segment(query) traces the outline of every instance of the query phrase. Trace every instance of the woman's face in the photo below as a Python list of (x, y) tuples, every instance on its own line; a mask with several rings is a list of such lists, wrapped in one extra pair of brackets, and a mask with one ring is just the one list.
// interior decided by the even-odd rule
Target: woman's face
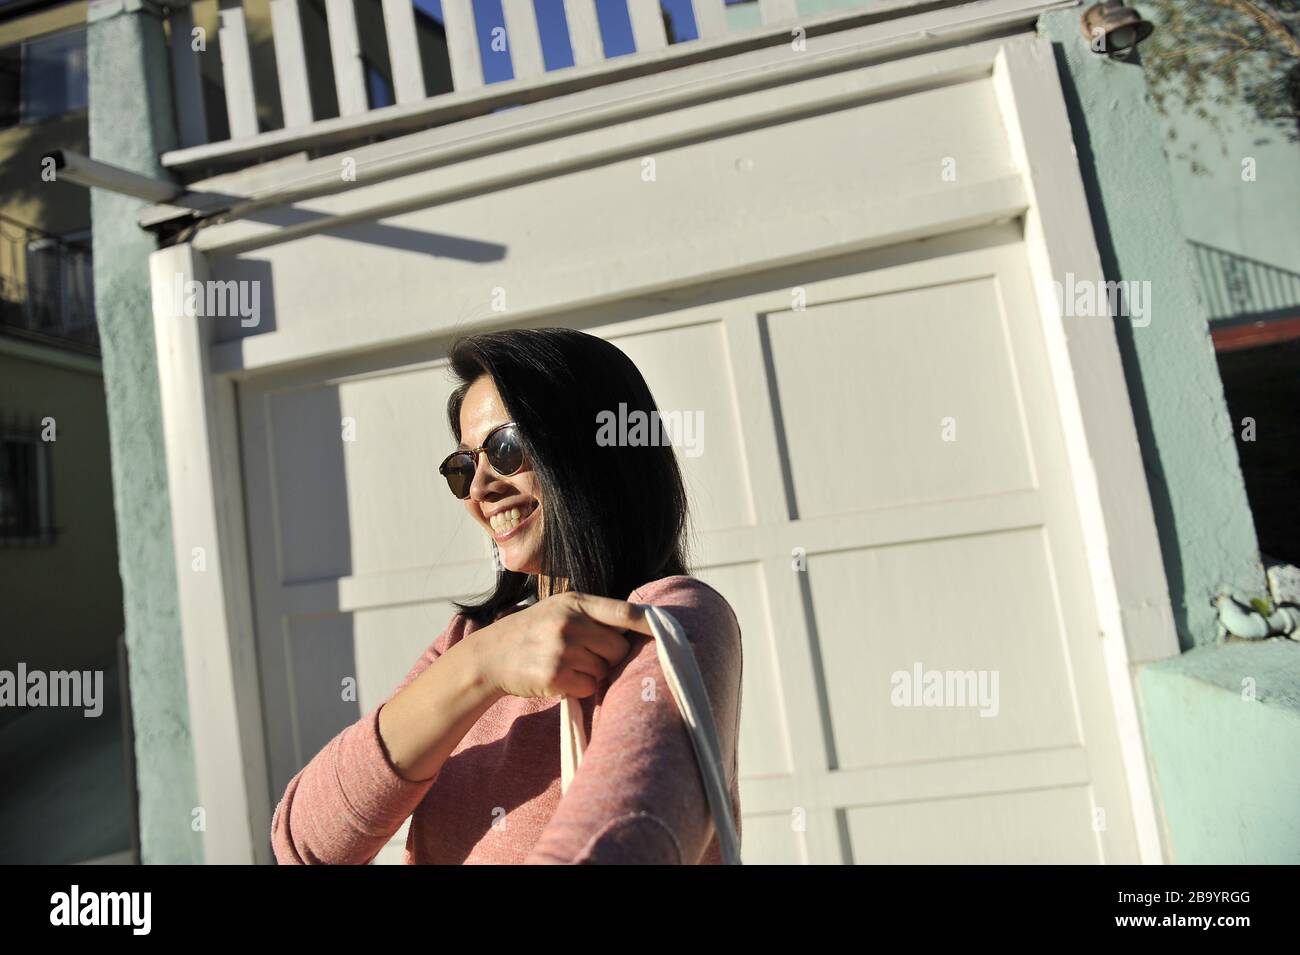
[[(508, 476), (499, 475), (489, 464), (487, 453), (477, 455), (475, 475), (468, 496), (463, 502), (469, 514), (496, 543), (503, 566), (510, 571), (533, 574), (539, 573), (542, 539), (542, 493), (531, 464), (526, 458), (521, 469)], [(478, 448), (492, 429), (511, 420), (491, 377), (483, 374), (472, 383), (466, 393), (460, 411), (461, 449)]]

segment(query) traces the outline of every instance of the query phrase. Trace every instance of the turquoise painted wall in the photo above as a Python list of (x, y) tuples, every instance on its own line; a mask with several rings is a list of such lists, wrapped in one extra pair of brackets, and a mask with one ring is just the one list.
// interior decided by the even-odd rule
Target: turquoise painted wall
[[(1162, 134), (1175, 133), (1175, 140), (1165, 140), (1177, 201), (1187, 237), (1287, 271), (1300, 278), (1300, 143), (1288, 142), (1283, 132), (1260, 123), (1243, 103), (1230, 110), (1208, 104), (1219, 120), (1220, 130), (1186, 110), (1178, 110), (1160, 118)], [(1293, 305), (1300, 305), (1300, 280), (1288, 283), (1285, 298)], [(1196, 158), (1205, 169), (1204, 174), (1195, 174), (1189, 161), (1178, 156), (1180, 152)], [(1243, 177), (1243, 161), (1253, 159), (1253, 179)], [(1153, 17), (1154, 9), (1142, 9)], [(1161, 20), (1152, 19), (1159, 30)]]
[(1156, 520), (1177, 628), (1183, 648), (1214, 643), (1218, 633), (1212, 598), (1226, 589), (1246, 595), (1262, 594), (1265, 584), (1254, 530), (1198, 284), (1196, 262), (1187, 244), (1155, 113), (1140, 65), (1108, 59), (1091, 51), (1079, 28), (1079, 7), (1046, 14), (1039, 28), (1055, 45), (1098, 246), (1108, 279), (1151, 282), (1152, 315), (1146, 328), (1118, 320), (1116, 328)]
[[(814, 17), (838, 11), (871, 6), (879, 0), (795, 0), (800, 17)], [(731, 30), (747, 29), (761, 25), (762, 21), (757, 0), (733, 4), (727, 6), (728, 25)]]
[(1185, 864), (1226, 863), (1300, 863), (1300, 697), (1300, 645), (1282, 638), (1259, 642), (1237, 642), (1214, 648), (1199, 648), (1167, 662), (1142, 668), (1139, 680), (1142, 709), (1160, 804), (1165, 814), (1172, 863)]
[[(1137, 668), (1141, 717), (1163, 826), (1166, 855), (1171, 863), (1300, 862), (1300, 800), (1295, 796), (1300, 753), (1300, 644), (1287, 640), (1220, 643), (1209, 598), (1219, 590), (1262, 596), (1265, 583), (1208, 330), (1207, 311), (1183, 216), (1188, 212), (1201, 229), (1211, 226), (1200, 205), (1204, 200), (1164, 155), (1164, 125), (1149, 98), (1142, 69), (1093, 54), (1083, 42), (1076, 7), (1043, 16), (1039, 30), (1054, 41), (1096, 232), (1108, 278), (1152, 280), (1155, 313), (1148, 328), (1117, 327), (1184, 654)], [(1250, 215), (1259, 199), (1229, 182), (1219, 170), (1221, 217), (1242, 230), (1237, 249), (1254, 249)], [(1270, 210), (1260, 223), (1265, 234), (1284, 227), (1280, 213)], [(1283, 187), (1271, 201), (1285, 202), (1290, 187)], [(1268, 188), (1282, 187), (1286, 180), (1279, 175)]]
[[(117, 521), (134, 727), (142, 862), (151, 863), (202, 862), (201, 834), (190, 829), (197, 796), (173, 556), (170, 512), (153, 331), (148, 257), (155, 248), (154, 238), (135, 224), (142, 201), (96, 189), (92, 194), (95, 297), (109, 419), (115, 512)], [(91, 156), (148, 175), (163, 175), (157, 156), (174, 145), (169, 63), (161, 21), (122, 0), (93, 0), (89, 16), (88, 52)], [(60, 183), (50, 188), (77, 188)]]

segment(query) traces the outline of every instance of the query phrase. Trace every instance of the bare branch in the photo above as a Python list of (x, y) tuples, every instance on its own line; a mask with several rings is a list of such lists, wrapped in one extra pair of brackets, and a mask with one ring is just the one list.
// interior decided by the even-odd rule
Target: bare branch
[(1269, 35), (1278, 41), (1292, 57), (1300, 58), (1300, 41), (1290, 33), (1285, 24), (1250, 0), (1211, 0), (1221, 6), (1226, 7), (1252, 19)]

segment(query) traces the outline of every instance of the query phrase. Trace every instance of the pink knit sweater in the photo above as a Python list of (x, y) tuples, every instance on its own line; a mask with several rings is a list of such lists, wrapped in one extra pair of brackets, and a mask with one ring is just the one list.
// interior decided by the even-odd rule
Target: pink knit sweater
[[(290, 782), (273, 816), (271, 838), (277, 860), (286, 864), (361, 864), (371, 861), (408, 817), (412, 817), (405, 853), (406, 863), (618, 863), (721, 864), (721, 853), (690, 738), (661, 669), (652, 637), (628, 632), (630, 651), (593, 696), (581, 700), (588, 743), (579, 769), (563, 799), (560, 792), (560, 700), (504, 696), (481, 716), (431, 781), (412, 782), (398, 775), (386, 754), (378, 730), (379, 705), (329, 742)], [(628, 601), (664, 607), (680, 621), (697, 657), (717, 727), (737, 829), (741, 824), (737, 766), (742, 664), (741, 635), (734, 613), (720, 593), (693, 577), (675, 576), (656, 580), (633, 591)], [(458, 613), (393, 693), (400, 691), (458, 641), (470, 638), (479, 627)]]

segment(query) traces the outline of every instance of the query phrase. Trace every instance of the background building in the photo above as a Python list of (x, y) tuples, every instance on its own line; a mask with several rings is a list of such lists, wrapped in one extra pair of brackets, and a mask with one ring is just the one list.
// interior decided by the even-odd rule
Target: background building
[(87, 721), (78, 711), (0, 709), (0, 761), (7, 769), (0, 797), (0, 859), (10, 862), (73, 862), (104, 857), (129, 858), (134, 818), (128, 758), (130, 733), (121, 708), (122, 592), (118, 573), (106, 409), (94, 309), (89, 195), (84, 190), (56, 189), (40, 177), (42, 155), (55, 149), (88, 150), (86, 3), (7, 2), (0, 7), (0, 578), (2, 585), (0, 669), (13, 672), (20, 661), (39, 670), (96, 669), (104, 671), (106, 700), (101, 718)]

